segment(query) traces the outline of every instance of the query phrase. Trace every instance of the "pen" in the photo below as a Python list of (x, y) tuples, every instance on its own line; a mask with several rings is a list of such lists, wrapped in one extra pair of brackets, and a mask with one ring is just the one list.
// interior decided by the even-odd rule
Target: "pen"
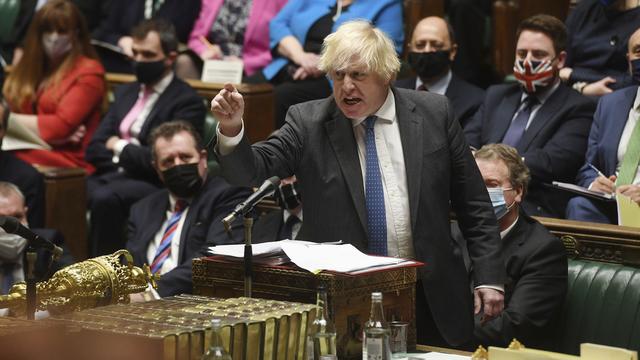
[(597, 168), (592, 164), (591, 163), (587, 163), (588, 166), (595, 171), (598, 175), (599, 176), (601, 176), (607, 178), (607, 176), (606, 176)]

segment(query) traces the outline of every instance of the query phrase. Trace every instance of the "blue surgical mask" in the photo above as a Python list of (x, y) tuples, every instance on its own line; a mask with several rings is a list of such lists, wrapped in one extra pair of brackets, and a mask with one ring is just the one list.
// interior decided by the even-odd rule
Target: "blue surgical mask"
[(491, 188), (487, 188), (488, 193), (490, 197), (496, 218), (499, 220), (506, 215), (515, 203), (515, 201), (511, 205), (507, 205), (504, 196), (504, 190), (513, 190), (510, 188), (504, 189), (500, 187), (493, 187)]
[(635, 59), (631, 61), (630, 60), (631, 70), (631, 75), (634, 83), (640, 85), (640, 57), (639, 59)]

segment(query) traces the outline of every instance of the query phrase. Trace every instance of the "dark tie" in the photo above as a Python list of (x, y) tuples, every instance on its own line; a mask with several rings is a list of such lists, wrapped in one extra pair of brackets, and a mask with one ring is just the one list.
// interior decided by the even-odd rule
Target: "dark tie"
[(526, 130), (526, 126), (528, 122), (531, 115), (531, 109), (539, 102), (535, 96), (529, 95), (524, 100), (520, 110), (513, 121), (511, 123), (502, 141), (502, 143), (515, 147), (516, 147), (524, 134)]
[(387, 233), (385, 207), (384, 194), (380, 171), (375, 140), (374, 124), (377, 118), (374, 116), (370, 116), (364, 121), (366, 132), (365, 138), (366, 156), (366, 171), (365, 186), (366, 190), (365, 194), (367, 215), (368, 235), (368, 249), (370, 254), (387, 256)]
[(290, 215), (282, 227), (279, 237), (279, 239), (293, 239), (293, 230), (295, 226), (299, 223), (300, 223), (300, 219), (296, 216), (294, 215)]

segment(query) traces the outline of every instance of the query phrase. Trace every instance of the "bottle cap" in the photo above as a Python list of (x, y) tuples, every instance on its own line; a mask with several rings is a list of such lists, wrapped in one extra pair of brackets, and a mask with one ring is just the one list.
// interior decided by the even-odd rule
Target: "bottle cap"
[(380, 292), (372, 292), (371, 297), (372, 300), (382, 300), (382, 293)]
[(222, 322), (220, 318), (215, 318), (211, 320), (211, 327), (214, 328), (221, 328)]

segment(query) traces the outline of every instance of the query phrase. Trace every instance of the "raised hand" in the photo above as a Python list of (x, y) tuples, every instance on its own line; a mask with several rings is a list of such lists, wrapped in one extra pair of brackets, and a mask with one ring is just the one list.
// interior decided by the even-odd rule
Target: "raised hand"
[(226, 136), (232, 137), (237, 135), (240, 131), (242, 127), (242, 119), (244, 111), (244, 101), (242, 96), (232, 84), (226, 83), (217, 95), (213, 99), (211, 103), (211, 110), (213, 115), (219, 123), (219, 128), (221, 133)]

